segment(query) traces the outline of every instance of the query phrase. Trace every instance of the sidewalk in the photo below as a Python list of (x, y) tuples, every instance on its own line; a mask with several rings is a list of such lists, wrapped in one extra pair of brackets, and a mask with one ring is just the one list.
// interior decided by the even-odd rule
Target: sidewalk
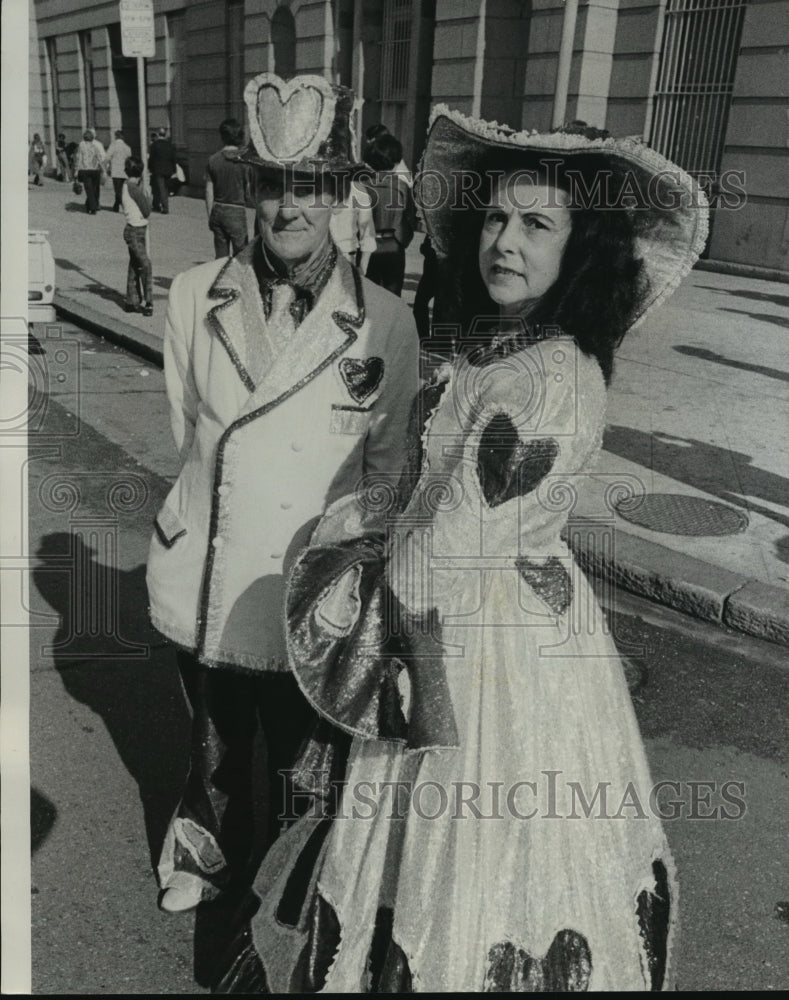
[[(698, 270), (693, 272), (666, 306), (625, 340), (620, 350), (610, 393), (604, 449), (594, 476), (583, 478), (572, 513), (571, 544), (585, 568), (605, 574), (627, 589), (700, 618), (789, 645), (789, 375), (786, 346), (789, 335), (789, 286), (775, 282)], [(152, 216), (151, 252), (154, 268), (154, 317), (123, 313), (128, 252), (122, 240), (123, 216), (110, 212), (111, 193), (102, 187), (103, 211), (88, 217), (68, 185), (47, 179), (43, 188), (29, 187), (29, 227), (47, 230), (58, 270), (56, 305), (60, 314), (160, 364), (166, 295), (175, 274), (214, 256), (202, 200), (171, 198), (169, 216)], [(422, 264), (419, 235), (408, 250), (405, 300), (412, 301)]]

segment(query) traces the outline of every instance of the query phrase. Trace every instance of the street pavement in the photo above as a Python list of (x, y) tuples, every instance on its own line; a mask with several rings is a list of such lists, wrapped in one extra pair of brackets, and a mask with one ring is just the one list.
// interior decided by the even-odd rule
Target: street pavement
[[(594, 474), (583, 478), (572, 501), (570, 542), (584, 567), (650, 599), (729, 629), (789, 645), (789, 373), (785, 346), (789, 325), (789, 286), (781, 283), (696, 269), (667, 304), (623, 341), (610, 391), (604, 448)], [(102, 188), (103, 211), (88, 217), (69, 186), (48, 179), (42, 188), (29, 188), (29, 226), (48, 231), (57, 267), (58, 313), (155, 363), (159, 364), (168, 287), (177, 273), (214, 257), (203, 201), (179, 197), (170, 200), (170, 215), (151, 217), (151, 249), (154, 271), (154, 315), (150, 318), (122, 312), (128, 254), (122, 239), (123, 216), (109, 211), (110, 191)], [(411, 303), (422, 266), (418, 235), (408, 252), (404, 298)], [(38, 329), (37, 335), (46, 345), (47, 331)]]
[[(7, 566), (29, 581), (33, 983), (33, 995), (197, 994), (209, 991), (228, 914), (215, 903), (176, 917), (157, 910), (156, 859), (189, 762), (189, 720), (171, 647), (148, 625), (144, 570), (153, 517), (179, 469), (171, 438), (162, 373), (156, 366), (69, 324), (63, 324), (58, 342), (48, 342), (45, 355), (31, 355), (31, 421), (27, 461), (30, 556)], [(786, 816), (789, 809), (789, 754), (785, 738), (789, 717), (789, 684), (784, 647), (694, 619), (617, 590), (611, 629), (622, 655), (654, 780), (670, 782), (657, 799), (678, 873), (680, 929), (674, 960), (679, 990), (779, 990), (789, 981), (789, 874), (786, 867)]]

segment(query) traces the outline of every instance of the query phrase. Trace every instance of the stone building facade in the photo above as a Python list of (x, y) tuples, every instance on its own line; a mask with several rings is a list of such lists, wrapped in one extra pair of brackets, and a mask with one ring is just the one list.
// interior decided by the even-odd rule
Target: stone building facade
[[(145, 89), (149, 127), (167, 126), (188, 169), (191, 193), (200, 194), (205, 160), (218, 145), (217, 124), (229, 114), (243, 117), (242, 91), (246, 80), (258, 72), (317, 73), (353, 87), (358, 97), (357, 132), (380, 120), (402, 139), (407, 162), (417, 163), (432, 102), (439, 102), (517, 127), (549, 128), (555, 120), (582, 119), (613, 134), (638, 136), (705, 178), (712, 192), (727, 184), (746, 192), (738, 208), (722, 207), (715, 211), (707, 255), (712, 259), (789, 272), (789, 203), (787, 131), (789, 0), (264, 0), (155, 0), (156, 55), (145, 63)], [(75, 139), (88, 123), (97, 128), (103, 140), (122, 127), (133, 148), (139, 148), (136, 62), (122, 57), (118, 4), (113, 0), (31, 0), (30, 134), (38, 130), (51, 145), (58, 130)]]

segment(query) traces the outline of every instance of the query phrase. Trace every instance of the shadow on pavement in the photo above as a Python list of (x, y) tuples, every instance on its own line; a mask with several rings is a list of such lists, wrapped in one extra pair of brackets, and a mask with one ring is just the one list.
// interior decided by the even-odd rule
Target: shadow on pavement
[(122, 311), (125, 301), (125, 296), (119, 291), (113, 288), (95, 283), (86, 286), (85, 290), (96, 296), (113, 303)]
[[(87, 215), (86, 207), (84, 202), (76, 202), (72, 201), (65, 203), (64, 207), (65, 211), (71, 213), (80, 212)], [(99, 206), (98, 211), (102, 210), (102, 206)]]
[(753, 312), (747, 310), (735, 309), (727, 307), (718, 307), (718, 311), (723, 311), (734, 314), (743, 315), (760, 322), (764, 322), (776, 325), (782, 328), (789, 328), (789, 320), (772, 314)]
[(789, 527), (789, 511), (783, 515), (770, 508), (755, 503), (751, 498), (758, 498), (785, 509), (789, 495), (789, 480), (776, 474), (753, 466), (751, 457), (746, 454), (721, 448), (695, 439), (679, 437), (665, 433), (648, 433), (620, 425), (610, 425), (605, 432), (603, 446), (605, 450), (745, 509), (759, 513), (782, 525)]
[(673, 349), (681, 354), (713, 362), (740, 370), (751, 372), (771, 378), (789, 382), (789, 373), (765, 366), (730, 359), (713, 351), (688, 345), (674, 345)]
[(62, 619), (51, 648), (31, 650), (31, 660), (42, 654), (51, 655), (68, 694), (101, 717), (124, 766), (138, 785), (152, 867), (156, 867), (167, 824), (176, 804), (187, 767), (189, 722), (172, 653), (148, 624), (144, 565), (129, 571), (103, 565), (78, 534), (56, 531), (42, 538), (33, 579), (39, 593)]
[(81, 266), (71, 261), (64, 258), (55, 258), (55, 263), (57, 267), (67, 270), (82, 272)]
[(785, 563), (789, 563), (789, 536), (785, 536), (774, 543), (774, 551), (777, 558)]
[(57, 816), (57, 809), (51, 801), (34, 787), (31, 787), (30, 800), (31, 840), (31, 850), (34, 855), (47, 839), (55, 823)]
[(763, 292), (752, 290), (732, 288), (721, 288), (713, 286), (697, 285), (696, 287), (720, 293), (757, 301), (770, 302), (783, 307), (789, 307), (789, 295), (771, 294)]

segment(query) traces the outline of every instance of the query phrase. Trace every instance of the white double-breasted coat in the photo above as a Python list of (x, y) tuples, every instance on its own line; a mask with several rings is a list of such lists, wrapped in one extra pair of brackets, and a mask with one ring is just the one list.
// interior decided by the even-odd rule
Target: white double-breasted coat
[(152, 623), (159, 631), (209, 665), (223, 665), (256, 671), (286, 668), (282, 605), (287, 571), (328, 503), (353, 491), (362, 477), (373, 472), (395, 480), (404, 461), (407, 418), (418, 383), (418, 340), (410, 308), (403, 301), (360, 276), (341, 256), (315, 305), (274, 356), (274, 361), (253, 380), (259, 337), (281, 344), (266, 319), (250, 246), (235, 257), (206, 263), (179, 275), (171, 287), (164, 340), (165, 374), (173, 429), (182, 469), (157, 518), (149, 555), (147, 578)]

